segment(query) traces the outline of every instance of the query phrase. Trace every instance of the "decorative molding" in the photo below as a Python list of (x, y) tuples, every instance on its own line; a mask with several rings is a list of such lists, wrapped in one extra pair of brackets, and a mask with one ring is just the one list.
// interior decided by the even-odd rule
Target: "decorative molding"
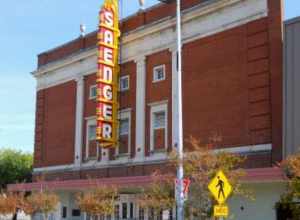
[[(75, 164), (48, 167), (34, 168), (34, 173), (46, 172), (65, 171), (74, 171), (95, 168), (105, 168), (123, 166), (128, 166), (145, 165), (161, 163), (167, 160), (168, 158), (166, 153), (155, 153), (148, 157), (141, 158), (135, 157), (137, 158), (128, 158), (125, 160), (120, 161), (116, 160), (103, 162), (103, 161), (96, 162), (94, 161), (90, 163), (82, 164), (83, 165), (79, 168), (73, 165)], [(225, 148), (214, 150), (216, 152), (225, 152), (242, 154), (246, 154), (266, 152), (270, 152), (272, 149), (272, 144), (261, 144), (263, 145), (243, 146), (237, 147)]]
[(159, 101), (146, 104), (151, 107), (153, 106), (157, 106), (165, 104), (169, 103), (168, 102), (168, 100), (161, 100), (163, 101)]
[(264, 152), (271, 151), (272, 149), (272, 144), (264, 144), (260, 145), (246, 146), (238, 147), (226, 148), (214, 150), (214, 152), (226, 152), (231, 153), (246, 154), (253, 153)]
[[(183, 11), (183, 43), (187, 43), (199, 39), (245, 24), (248, 22), (267, 16), (268, 12), (267, 0), (221, 0), (204, 6), (199, 5)], [(176, 42), (176, 36), (174, 28), (176, 18), (168, 17), (161, 20), (137, 29), (123, 36), (122, 55), (122, 62), (125, 63), (134, 59), (139, 66), (143, 63), (140, 59), (145, 60), (145, 56), (174, 47), (174, 42)], [(96, 47), (48, 64), (33, 72), (33, 74), (37, 79), (37, 90), (46, 88), (72, 80), (73, 80), (76, 74), (87, 75), (97, 72), (97, 52)]]

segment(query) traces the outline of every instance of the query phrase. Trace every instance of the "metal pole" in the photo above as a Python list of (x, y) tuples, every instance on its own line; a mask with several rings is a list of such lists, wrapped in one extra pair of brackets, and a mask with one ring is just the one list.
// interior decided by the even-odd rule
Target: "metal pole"
[(184, 173), (183, 166), (183, 133), (182, 112), (182, 49), (181, 28), (181, 2), (180, 0), (176, 0), (177, 5), (176, 10), (177, 16), (177, 44), (178, 64), (177, 62), (178, 70), (177, 72), (178, 76), (177, 86), (178, 96), (178, 104), (177, 108), (178, 116), (178, 142), (177, 144), (179, 160), (179, 164), (177, 172), (177, 176), (179, 183), (177, 201), (177, 220), (184, 220), (184, 203), (183, 182)]

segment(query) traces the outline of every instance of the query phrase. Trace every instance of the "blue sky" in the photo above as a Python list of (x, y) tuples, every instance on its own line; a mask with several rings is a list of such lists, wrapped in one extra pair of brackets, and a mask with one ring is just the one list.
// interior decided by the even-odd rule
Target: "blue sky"
[[(88, 32), (95, 30), (97, 26), (98, 11), (103, 0), (26, 0), (26, 1), (14, 0), (1, 2), (0, 13), (0, 25), (1, 29), (0, 36), (0, 121), (0, 147), (11, 147), (26, 151), (33, 152), (34, 127), (35, 107), (35, 80), (30, 74), (36, 67), (36, 55), (44, 51), (54, 47), (79, 36), (79, 23), (85, 23)], [(285, 0), (285, 18), (288, 19), (296, 16), (300, 16), (300, 4), (299, 0)], [(131, 14), (137, 11), (138, 7), (138, 0), (123, 0), (123, 16)], [(155, 0), (146, 0), (147, 7), (158, 2)]]

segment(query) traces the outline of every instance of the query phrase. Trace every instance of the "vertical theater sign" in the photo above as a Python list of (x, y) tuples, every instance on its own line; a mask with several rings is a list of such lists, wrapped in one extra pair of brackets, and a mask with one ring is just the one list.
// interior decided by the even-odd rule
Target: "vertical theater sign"
[(118, 77), (119, 73), (118, 54), (119, 39), (120, 33), (119, 29), (118, 8), (118, 0), (105, 0), (103, 7), (101, 9), (99, 18), (100, 18), (98, 37), (98, 61), (97, 84), (97, 105), (96, 109), (97, 119), (97, 130), (96, 132), (97, 140), (101, 147), (112, 147), (116, 146), (117, 142), (118, 118), (118, 103), (117, 99), (118, 95)]

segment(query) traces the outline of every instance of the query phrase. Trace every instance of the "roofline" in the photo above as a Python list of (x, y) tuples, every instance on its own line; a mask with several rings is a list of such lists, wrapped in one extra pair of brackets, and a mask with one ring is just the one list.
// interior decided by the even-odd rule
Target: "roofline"
[[(85, 38), (90, 36), (98, 32), (95, 30), (88, 33), (83, 37), (80, 36), (57, 46), (50, 49), (44, 51), (38, 54), (38, 56), (43, 54), (51, 52), (67, 45), (75, 41), (76, 41), (81, 38)], [(156, 8), (159, 7), (165, 3), (158, 3), (149, 7), (144, 10), (139, 10), (136, 12), (125, 17), (120, 20), (120, 24), (121, 24), (126, 21), (140, 14), (140, 13), (144, 13)]]
[(298, 23), (299, 22), (300, 24), (300, 16), (296, 17), (289, 19), (285, 21), (284, 22), (285, 25), (292, 25), (290, 24)]

